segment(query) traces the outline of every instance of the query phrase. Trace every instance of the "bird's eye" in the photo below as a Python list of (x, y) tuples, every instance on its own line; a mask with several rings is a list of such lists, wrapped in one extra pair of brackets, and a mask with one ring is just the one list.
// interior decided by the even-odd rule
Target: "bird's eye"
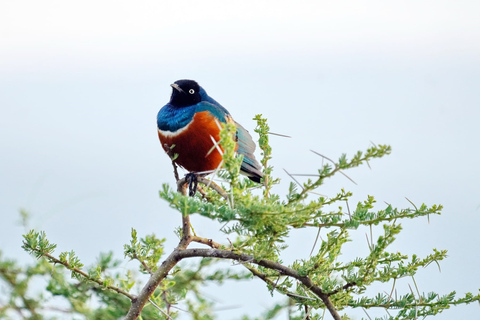
[(190, 94), (194, 94), (195, 92), (195, 90), (194, 89), (190, 89), (189, 92)]

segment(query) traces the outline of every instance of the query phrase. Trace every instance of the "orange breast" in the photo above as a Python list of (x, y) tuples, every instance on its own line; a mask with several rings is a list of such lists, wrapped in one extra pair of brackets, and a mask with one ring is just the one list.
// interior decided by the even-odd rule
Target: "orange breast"
[(219, 141), (219, 134), (220, 130), (212, 114), (206, 110), (195, 114), (192, 121), (186, 129), (177, 134), (168, 135), (158, 131), (159, 138), (163, 148), (166, 150), (164, 145), (167, 144), (169, 146), (175, 145), (172, 152), (178, 154), (176, 163), (191, 172), (197, 172), (208, 171), (216, 169), (222, 160), (222, 156), (217, 149), (211, 150), (214, 145), (211, 136), (217, 141)]

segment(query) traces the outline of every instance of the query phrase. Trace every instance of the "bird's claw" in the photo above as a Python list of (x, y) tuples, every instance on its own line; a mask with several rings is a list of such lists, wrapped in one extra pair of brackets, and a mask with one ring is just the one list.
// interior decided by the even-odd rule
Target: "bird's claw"
[(197, 190), (198, 182), (198, 177), (197, 173), (193, 172), (191, 172), (185, 175), (185, 176), (188, 183), (189, 192), (189, 196), (192, 197), (194, 196)]

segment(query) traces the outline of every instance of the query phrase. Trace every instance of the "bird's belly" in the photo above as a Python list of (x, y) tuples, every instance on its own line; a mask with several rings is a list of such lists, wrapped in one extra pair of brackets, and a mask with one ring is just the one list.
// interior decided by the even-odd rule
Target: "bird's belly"
[(210, 112), (204, 111), (195, 114), (191, 122), (185, 127), (174, 132), (158, 130), (159, 138), (163, 148), (167, 151), (170, 146), (174, 145), (172, 152), (179, 155), (174, 162), (191, 172), (195, 172), (210, 171), (216, 169), (220, 164), (222, 160), (222, 156), (214, 145), (212, 137), (218, 142), (220, 129)]

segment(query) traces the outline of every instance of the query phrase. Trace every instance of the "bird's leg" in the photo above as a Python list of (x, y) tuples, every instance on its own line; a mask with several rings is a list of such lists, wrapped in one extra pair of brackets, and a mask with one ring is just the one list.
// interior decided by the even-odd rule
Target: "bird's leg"
[(197, 190), (198, 183), (197, 174), (198, 173), (193, 172), (189, 172), (191, 173), (186, 174), (186, 179), (188, 182), (189, 192), (189, 196), (192, 197), (194, 196)]

